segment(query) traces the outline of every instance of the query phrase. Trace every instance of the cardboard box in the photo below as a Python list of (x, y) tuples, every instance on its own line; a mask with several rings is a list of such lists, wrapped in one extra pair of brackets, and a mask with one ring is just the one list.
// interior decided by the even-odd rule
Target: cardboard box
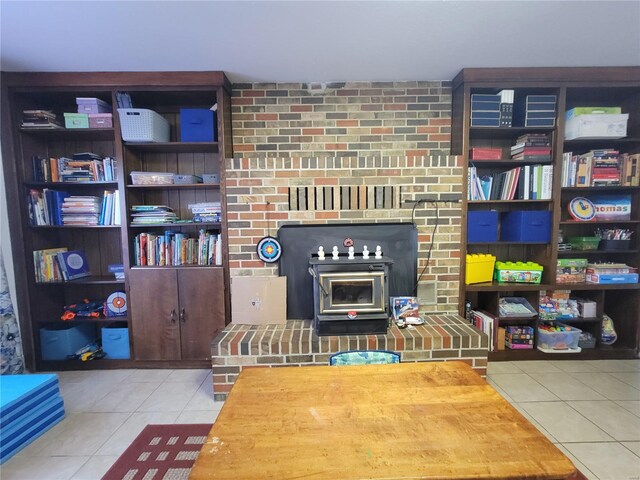
[(273, 324), (286, 324), (286, 277), (232, 277), (231, 284), (232, 321), (236, 324), (258, 325)]

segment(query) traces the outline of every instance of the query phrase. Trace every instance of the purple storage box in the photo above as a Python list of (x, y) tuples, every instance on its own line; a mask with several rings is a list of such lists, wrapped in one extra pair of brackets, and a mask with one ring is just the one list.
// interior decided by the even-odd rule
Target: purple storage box
[(107, 113), (112, 113), (112, 107), (107, 103), (97, 98), (81, 97), (76, 98), (76, 102), (78, 109), (78, 113), (94, 114)]
[(113, 126), (112, 113), (101, 113), (99, 114), (89, 114), (88, 116), (89, 124), (89, 128), (112, 128)]

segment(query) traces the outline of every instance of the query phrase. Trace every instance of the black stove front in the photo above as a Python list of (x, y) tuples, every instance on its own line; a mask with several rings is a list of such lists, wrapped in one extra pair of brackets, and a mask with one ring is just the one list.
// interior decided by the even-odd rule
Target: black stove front
[(388, 258), (376, 259), (371, 256), (368, 260), (361, 257), (352, 259), (342, 257), (336, 260), (329, 256), (322, 260), (313, 257), (309, 262), (309, 272), (314, 278), (313, 286), (314, 292), (314, 327), (318, 335), (383, 334), (387, 332), (389, 317), (389, 300), (388, 279), (389, 265), (394, 262)]

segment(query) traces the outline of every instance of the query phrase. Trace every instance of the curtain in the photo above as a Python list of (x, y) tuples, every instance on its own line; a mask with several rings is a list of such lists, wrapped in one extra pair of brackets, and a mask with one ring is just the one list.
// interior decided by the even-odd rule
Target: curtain
[(0, 357), (0, 374), (18, 374), (24, 372), (24, 361), (22, 349), (22, 343), (17, 319), (13, 308), (2, 255), (0, 253)]

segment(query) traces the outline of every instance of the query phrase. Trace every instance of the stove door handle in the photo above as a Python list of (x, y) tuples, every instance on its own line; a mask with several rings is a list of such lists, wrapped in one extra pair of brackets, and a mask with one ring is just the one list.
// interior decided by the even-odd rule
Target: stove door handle
[(318, 285), (322, 291), (325, 296), (329, 296), (329, 293), (324, 287), (319, 280), (315, 271), (312, 267), (309, 267), (308, 270), (309, 274), (317, 281)]

